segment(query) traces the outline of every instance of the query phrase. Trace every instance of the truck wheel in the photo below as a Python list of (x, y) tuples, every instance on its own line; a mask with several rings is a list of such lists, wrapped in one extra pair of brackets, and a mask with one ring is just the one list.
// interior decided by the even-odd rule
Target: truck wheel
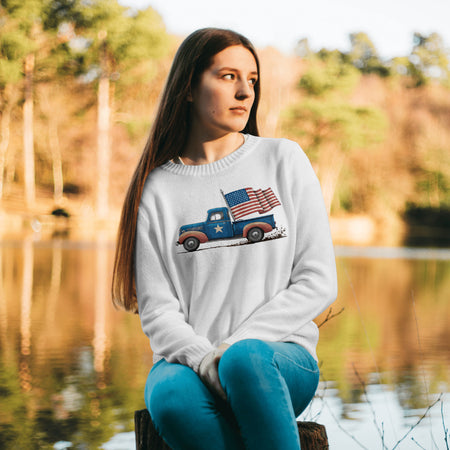
[(200, 242), (197, 238), (193, 237), (188, 237), (183, 243), (184, 248), (189, 252), (196, 251), (200, 244)]
[(255, 228), (252, 228), (248, 231), (247, 238), (250, 242), (257, 242), (261, 241), (264, 235), (264, 233), (262, 229), (257, 227), (253, 227)]

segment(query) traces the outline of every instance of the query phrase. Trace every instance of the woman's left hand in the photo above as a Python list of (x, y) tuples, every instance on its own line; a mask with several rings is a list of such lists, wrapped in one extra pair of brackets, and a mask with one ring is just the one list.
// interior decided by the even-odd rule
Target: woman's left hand
[(217, 348), (211, 352), (206, 355), (201, 362), (199, 367), (198, 374), (203, 383), (215, 394), (224, 400), (226, 400), (226, 395), (222, 387), (219, 379), (218, 370), (218, 366), (220, 359), (229, 346), (228, 344), (223, 343)]

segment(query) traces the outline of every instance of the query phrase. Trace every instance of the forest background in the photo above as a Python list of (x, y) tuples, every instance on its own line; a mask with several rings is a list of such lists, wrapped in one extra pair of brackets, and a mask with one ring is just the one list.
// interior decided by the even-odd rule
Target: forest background
[[(168, 33), (159, 14), (151, 8), (138, 11), (122, 6), (115, 0), (80, 1), (76, 0), (0, 0), (0, 236), (7, 239), (25, 232), (63, 234), (72, 237), (94, 237), (98, 230), (107, 230), (112, 238), (116, 231), (124, 195), (150, 129), (154, 112), (173, 56), (182, 38)], [(309, 157), (320, 179), (336, 243), (449, 246), (450, 209), (450, 52), (438, 34), (413, 33), (410, 53), (386, 60), (379, 57), (376, 49), (367, 33), (356, 30), (349, 37), (351, 46), (348, 52), (324, 49), (314, 52), (300, 35), (295, 55), (286, 55), (271, 47), (259, 49), (262, 75), (262, 97), (259, 120), (261, 135), (285, 137), (297, 140)]]

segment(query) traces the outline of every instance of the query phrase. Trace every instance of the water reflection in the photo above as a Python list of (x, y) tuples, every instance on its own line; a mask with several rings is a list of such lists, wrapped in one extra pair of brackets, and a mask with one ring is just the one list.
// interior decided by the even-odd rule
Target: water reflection
[(19, 372), (21, 389), (25, 392), (30, 391), (32, 387), (31, 382), (31, 375), (29, 366), (29, 362), (31, 339), (31, 314), (32, 296), (33, 274), (33, 257), (34, 253), (31, 239), (25, 239), (23, 247), (23, 268), (22, 285), (21, 308), (20, 333), (21, 334), (20, 357), (20, 370)]
[[(95, 371), (99, 374), (100, 378), (103, 378), (107, 346), (106, 329), (106, 303), (105, 301), (108, 297), (108, 290), (104, 280), (108, 280), (108, 254), (104, 251), (96, 251), (96, 269), (95, 292), (95, 323), (93, 344), (94, 356), (94, 365)], [(106, 240), (105, 237), (99, 236), (97, 243), (98, 248), (101, 249), (105, 247)], [(102, 381), (98, 384), (101, 388), (105, 387), (104, 382)]]
[[(95, 243), (73, 243), (69, 241), (35, 242), (30, 238), (20, 242), (3, 242), (0, 247), (0, 448), (24, 449), (53, 448), (56, 442), (70, 442), (73, 448), (112, 448), (119, 437), (123, 437), (117, 448), (133, 448), (133, 436), (122, 433), (133, 429), (133, 411), (144, 407), (142, 394), (151, 359), (148, 343), (140, 328), (138, 317), (114, 310), (109, 297), (113, 252), (113, 245), (100, 235)], [(450, 276), (450, 257), (443, 252), (411, 255), (409, 250), (403, 249), (394, 257), (391, 249), (370, 249), (365, 254), (358, 249), (338, 248), (339, 296), (333, 311), (345, 311), (323, 325), (318, 353), (321, 361), (322, 379), (318, 395), (306, 415), (326, 425), (332, 448), (361, 448), (357, 441), (367, 448), (382, 447), (378, 429), (383, 430), (386, 447), (391, 448), (420, 417), (441, 392), (449, 392), (450, 332)], [(438, 404), (414, 431), (415, 438), (426, 448), (435, 440), (438, 448), (445, 448), (440, 410)], [(398, 448), (407, 448), (412, 442), (409, 435)], [(443, 397), (443, 412), (448, 415), (449, 401)]]

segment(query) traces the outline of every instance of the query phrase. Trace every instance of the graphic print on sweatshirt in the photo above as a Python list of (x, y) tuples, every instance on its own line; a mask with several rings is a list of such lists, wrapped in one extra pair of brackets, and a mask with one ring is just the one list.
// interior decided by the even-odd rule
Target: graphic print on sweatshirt
[(277, 207), (281, 206), (281, 202), (270, 187), (264, 190), (247, 187), (225, 193), (221, 190), (225, 205), (210, 209), (205, 211), (207, 219), (203, 222), (184, 224), (179, 229), (179, 236), (176, 245), (181, 247), (178, 253), (192, 252), (198, 250), (205, 250), (211, 248), (245, 245), (286, 237), (286, 229), (275, 221), (275, 212), (271, 214), (266, 214)]

